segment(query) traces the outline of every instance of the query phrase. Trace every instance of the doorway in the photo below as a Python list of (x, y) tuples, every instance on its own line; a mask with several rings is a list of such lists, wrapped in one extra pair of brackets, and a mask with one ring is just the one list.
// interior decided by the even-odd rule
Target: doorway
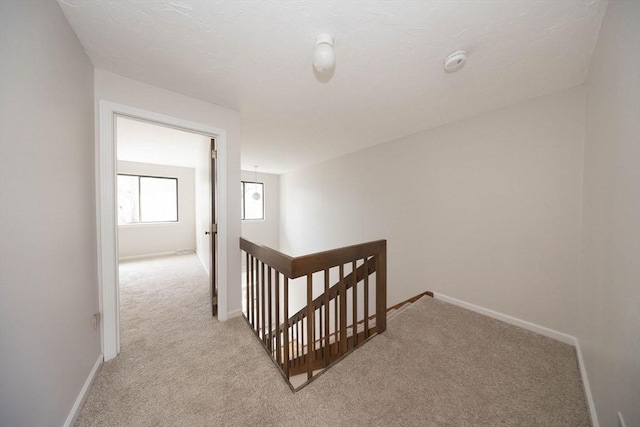
[[(120, 263), (155, 258), (167, 260), (169, 256), (196, 254), (209, 278), (209, 290), (212, 315), (217, 316), (217, 300), (215, 266), (216, 246), (215, 220), (216, 216), (215, 171), (215, 139), (208, 136), (176, 129), (128, 117), (116, 115), (116, 148), (118, 243), (118, 255)], [(122, 276), (120, 276), (120, 291), (122, 291)], [(133, 285), (127, 280), (128, 287)]]
[[(224, 165), (226, 158), (226, 132), (221, 129), (105, 101), (99, 101), (99, 134), (97, 159), (98, 163), (98, 217), (99, 259), (103, 320), (102, 324), (103, 340), (103, 350), (105, 361), (109, 360), (116, 356), (120, 350), (119, 323), (118, 256), (117, 216), (116, 203), (117, 196), (116, 189), (117, 168), (116, 153), (116, 117), (124, 117), (206, 136), (216, 142), (218, 167), (213, 171), (213, 193), (217, 193), (218, 200), (226, 200), (226, 175), (219, 165)], [(209, 271), (216, 280), (217, 286), (212, 289), (211, 300), (217, 302), (217, 316), (219, 320), (227, 320), (226, 301), (226, 279), (226, 267), (227, 253), (224, 246), (216, 245), (217, 261)], [(226, 216), (218, 214), (217, 234), (211, 235), (217, 240), (226, 241)], [(209, 148), (207, 161), (211, 162), (211, 152)]]

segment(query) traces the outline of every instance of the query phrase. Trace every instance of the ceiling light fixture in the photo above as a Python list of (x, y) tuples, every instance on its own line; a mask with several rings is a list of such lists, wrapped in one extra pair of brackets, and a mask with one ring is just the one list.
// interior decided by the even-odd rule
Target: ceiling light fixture
[(335, 67), (335, 53), (333, 48), (334, 42), (333, 36), (326, 34), (317, 35), (316, 46), (313, 53), (313, 66), (317, 72), (322, 73), (332, 69)]
[(446, 58), (444, 68), (445, 72), (451, 73), (455, 72), (461, 69), (465, 65), (467, 54), (465, 50), (459, 50), (452, 53)]

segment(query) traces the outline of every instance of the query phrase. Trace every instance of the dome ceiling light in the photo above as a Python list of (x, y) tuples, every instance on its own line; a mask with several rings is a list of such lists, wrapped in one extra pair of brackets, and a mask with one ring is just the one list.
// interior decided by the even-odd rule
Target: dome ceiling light
[(314, 48), (312, 61), (315, 69), (318, 73), (323, 73), (333, 69), (335, 66), (335, 61), (336, 59), (333, 47), (334, 43), (334, 37), (328, 34), (322, 34), (317, 36), (315, 50)]

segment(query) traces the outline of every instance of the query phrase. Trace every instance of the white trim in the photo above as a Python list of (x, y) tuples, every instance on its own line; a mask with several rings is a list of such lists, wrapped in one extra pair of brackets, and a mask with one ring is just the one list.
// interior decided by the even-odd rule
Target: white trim
[[(149, 111), (101, 100), (99, 100), (99, 128), (97, 169), (98, 201), (97, 217), (98, 221), (99, 263), (102, 310), (103, 315), (102, 330), (104, 360), (108, 361), (119, 353), (119, 318), (117, 233), (116, 198), (116, 175), (115, 116), (120, 115), (206, 135), (217, 139), (218, 162), (215, 177), (219, 203), (224, 205), (227, 198), (227, 138), (225, 130)], [(218, 211), (218, 234), (219, 242), (217, 263), (218, 307), (218, 319), (222, 321), (227, 319), (227, 252), (228, 220), (225, 208)]]
[(589, 408), (592, 427), (599, 427), (599, 424), (595, 406), (588, 379), (586, 367), (582, 354), (578, 338), (574, 338), (575, 340), (575, 346), (580, 372), (588, 407)]
[(155, 253), (139, 255), (123, 257), (119, 257), (119, 261), (126, 261), (142, 259), (153, 258), (167, 256), (177, 255), (177, 251), (170, 251), (172, 252), (167, 252)]
[(523, 320), (479, 306), (460, 300), (437, 293), (433, 293), (435, 298), (470, 310), (502, 321), (537, 333), (542, 335), (562, 342), (571, 345), (575, 345), (576, 338), (572, 336)]
[(103, 356), (104, 355), (100, 354), (88, 376), (78, 396), (75, 401), (73, 406), (63, 426), (65, 427), (69, 427), (74, 425), (85, 402), (87, 398), (92, 385), (96, 377), (99, 370), (103, 363)]
[(117, 237), (116, 188), (116, 158), (115, 135), (115, 107), (101, 101), (99, 107), (98, 174), (97, 180), (99, 187), (99, 207), (98, 211), (99, 219), (98, 240), (101, 245), (101, 255), (99, 259), (100, 282), (102, 291), (102, 349), (105, 362), (111, 359), (119, 353), (119, 295), (117, 251), (118, 246)]
[(617, 414), (618, 420), (618, 424), (619, 422), (620, 427), (626, 427), (626, 424), (623, 417), (622, 413), (619, 411)]
[(242, 309), (236, 309), (238, 310), (233, 310), (228, 312), (227, 320), (228, 319), (229, 319), (242, 316), (243, 314), (243, 313)]
[(576, 337), (542, 326), (479, 306), (454, 298), (438, 293), (434, 293), (434, 298), (487, 316), (504, 322), (539, 334), (562, 342), (569, 345), (574, 346), (579, 366), (581, 377), (593, 427), (599, 427), (595, 406), (589, 384), (586, 369), (582, 355), (579, 341)]

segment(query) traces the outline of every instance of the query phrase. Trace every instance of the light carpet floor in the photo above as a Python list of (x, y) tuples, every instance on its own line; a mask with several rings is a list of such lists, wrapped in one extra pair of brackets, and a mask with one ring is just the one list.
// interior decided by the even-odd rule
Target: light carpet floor
[(103, 365), (77, 422), (76, 426), (255, 426), (586, 426), (590, 425), (574, 349), (562, 343), (431, 298), (423, 298), (389, 321), (387, 331), (364, 345), (299, 392), (293, 394), (243, 319), (237, 318), (221, 323), (211, 317), (206, 276), (195, 254), (121, 263), (121, 354)]

